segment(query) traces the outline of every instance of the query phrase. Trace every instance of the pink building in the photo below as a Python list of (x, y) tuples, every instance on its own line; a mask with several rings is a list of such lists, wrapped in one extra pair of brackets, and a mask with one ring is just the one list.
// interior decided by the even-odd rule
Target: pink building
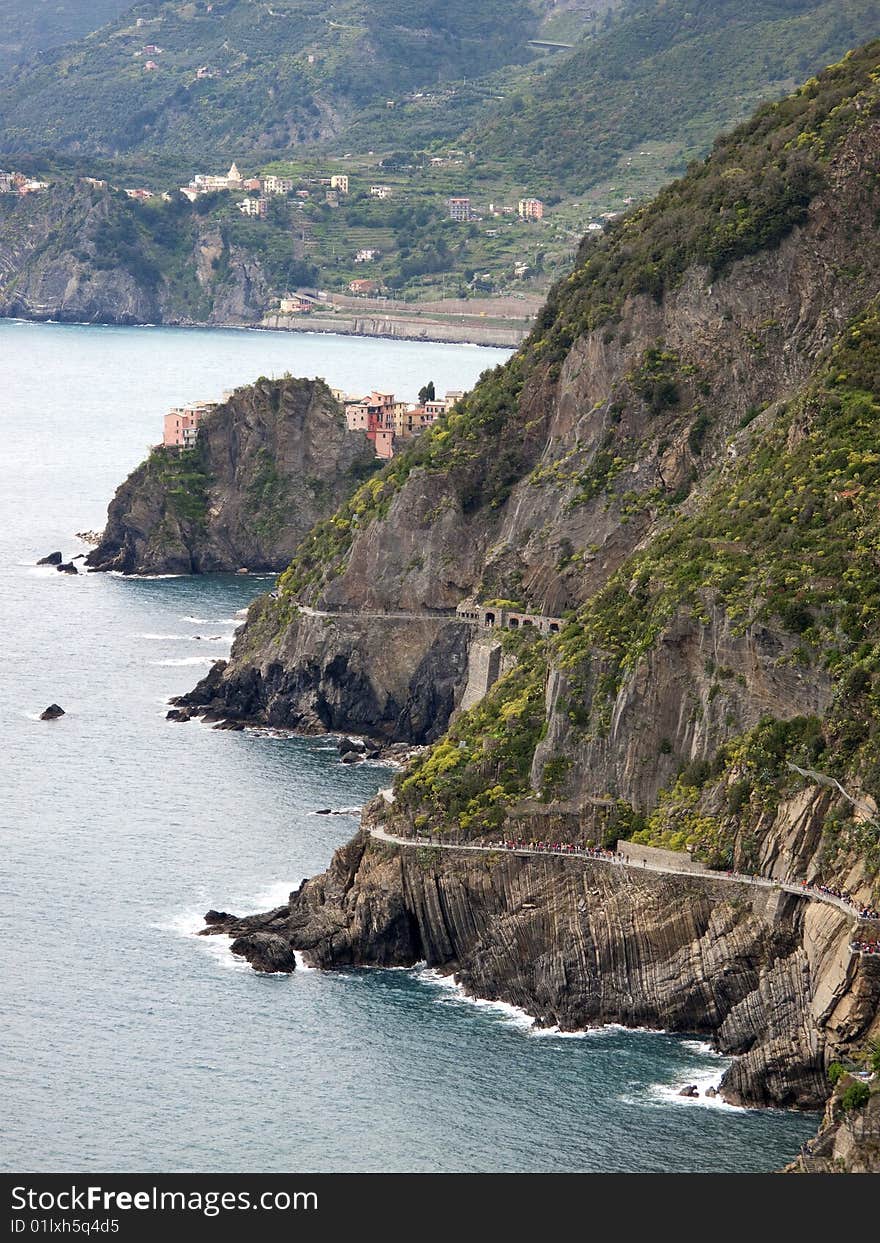
[(367, 431), (369, 426), (369, 407), (367, 402), (359, 402), (346, 405), (345, 410), (347, 426), (349, 430), (360, 430)]
[(373, 440), (377, 457), (384, 460), (391, 459), (394, 451), (393, 447), (394, 435), (393, 429), (377, 429), (376, 431), (368, 434), (371, 440)]
[(214, 403), (206, 403), (195, 406), (176, 408), (164, 416), (163, 435), (163, 443), (164, 447), (191, 448), (195, 444), (198, 428), (203, 418), (215, 408)]

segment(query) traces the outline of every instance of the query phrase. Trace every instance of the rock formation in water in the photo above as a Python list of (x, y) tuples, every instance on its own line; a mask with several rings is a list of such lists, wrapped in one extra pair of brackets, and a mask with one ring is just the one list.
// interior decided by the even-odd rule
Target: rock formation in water
[[(877, 239), (880, 106), (875, 42), (717, 143), (711, 156), (647, 207), (582, 247), (574, 272), (555, 289), (528, 343), (445, 419), (303, 540), (274, 597), (256, 602), (231, 654), (184, 701), (189, 710), (241, 722), (338, 729), (432, 744), (396, 778), (394, 801), (369, 811), (402, 838), (435, 831), (464, 842), (506, 839), (608, 844), (622, 838), (696, 857), (706, 866), (845, 889), (861, 907), (880, 906), (880, 585), (880, 471), (875, 442), (880, 409), (880, 246)], [(610, 1021), (705, 1033), (736, 1059), (723, 1088), (732, 1101), (815, 1107), (826, 1099), (834, 1060), (861, 1065), (880, 1036), (880, 956), (851, 951), (851, 942), (878, 930), (829, 905), (718, 880), (644, 875), (571, 861), (464, 855), (376, 843), (360, 835), (265, 925), (322, 966), (427, 962), (452, 971), (469, 992), (518, 1004), (542, 1022), (567, 1028)], [(554, 618), (561, 631), (519, 624), (523, 616)], [(516, 631), (485, 626), (512, 616)]]
[(92, 570), (119, 570), (126, 573), (197, 573), (221, 571), (281, 569), (308, 528), (333, 510), (376, 465), (373, 449), (364, 433), (348, 431), (343, 411), (323, 382), (289, 379), (274, 381), (263, 379), (240, 390), (202, 420), (194, 449), (157, 447), (120, 487), (109, 507), (107, 525), (98, 545), (87, 556), (86, 563)]

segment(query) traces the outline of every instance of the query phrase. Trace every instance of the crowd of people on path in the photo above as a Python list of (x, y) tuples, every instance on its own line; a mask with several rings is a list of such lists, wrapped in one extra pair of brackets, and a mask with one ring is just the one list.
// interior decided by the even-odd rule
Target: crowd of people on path
[(850, 906), (861, 920), (880, 920), (880, 912), (873, 906), (860, 903), (855, 898), (847, 889), (815, 883), (811, 884), (802, 880), (801, 885), (804, 890), (819, 895), (834, 898), (845, 903)]
[(520, 850), (568, 855), (576, 855), (580, 857), (600, 858), (613, 861), (624, 858), (620, 853), (596, 846), (587, 846), (564, 842), (548, 842), (536, 840), (527, 841), (514, 839), (498, 841), (492, 844), (496, 848), (514, 851)]
[[(601, 859), (610, 862), (624, 862), (626, 857), (619, 851), (607, 849), (599, 846), (578, 845), (569, 842), (515, 839), (501, 839), (487, 844), (485, 848), (512, 851), (525, 851)], [(848, 905), (860, 920), (880, 920), (880, 913), (875, 906), (860, 903), (847, 889), (802, 880), (800, 885), (804, 892), (815, 896), (836, 899)], [(771, 878), (737, 873), (729, 869), (725, 874), (729, 878), (760, 884), (778, 883)], [(880, 953), (877, 942), (856, 942), (852, 944), (869, 947), (858, 949), (862, 953)], [(463, 843), (433, 836), (429, 839), (419, 839), (440, 845), (457, 846)]]
[(850, 943), (850, 948), (851, 952), (872, 956), (880, 956), (880, 941), (869, 941), (855, 940)]

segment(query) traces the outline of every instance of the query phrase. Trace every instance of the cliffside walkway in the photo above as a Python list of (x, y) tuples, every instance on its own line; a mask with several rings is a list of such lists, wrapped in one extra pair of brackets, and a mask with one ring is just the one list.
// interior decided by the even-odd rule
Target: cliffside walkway
[(350, 620), (413, 621), (457, 621), (455, 611), (420, 612), (353, 610), (321, 610), (297, 603), (296, 607), (299, 613), (305, 616), (317, 618), (336, 618)]
[(705, 878), (715, 881), (788, 892), (795, 896), (822, 902), (832, 906), (859, 922), (866, 918), (858, 907), (844, 899), (813, 886), (744, 874), (713, 871), (708, 869), (694, 867), (678, 869), (649, 861), (638, 864), (610, 852), (594, 853), (587, 850), (556, 850), (548, 848), (510, 845), (503, 843), (488, 845), (460, 844), (428, 838), (405, 838), (393, 835), (380, 828), (371, 827), (367, 831), (378, 840), (406, 847), (425, 847), (465, 852), (496, 853), (503, 851), (519, 856), (535, 856), (568, 859), (579, 859), (638, 872), (647, 871), (663, 874)]

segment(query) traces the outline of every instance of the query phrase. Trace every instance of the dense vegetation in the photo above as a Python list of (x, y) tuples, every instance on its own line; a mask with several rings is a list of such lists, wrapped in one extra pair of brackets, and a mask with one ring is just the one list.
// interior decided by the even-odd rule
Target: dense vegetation
[(61, 45), (85, 35), (115, 18), (131, 4), (133, 0), (0, 0), (0, 71), (7, 65), (27, 60), (35, 54)]
[(568, 60), (504, 102), (495, 118), (472, 135), (482, 159), (502, 161), (520, 178), (549, 193), (563, 184), (580, 193), (613, 171), (625, 154), (637, 161), (642, 145), (660, 144), (671, 172), (705, 150), (715, 133), (744, 116), (763, 99), (773, 97), (878, 32), (876, 7), (871, 0), (716, 0), (698, 5), (689, 0), (629, 0), (598, 38), (581, 46)]
[(823, 166), (842, 136), (863, 114), (878, 109), (876, 73), (880, 44), (875, 40), (777, 103), (761, 108), (751, 120), (717, 139), (709, 158), (691, 166), (686, 177), (669, 185), (652, 202), (616, 224), (598, 239), (588, 238), (583, 242), (574, 273), (557, 285), (542, 313), (546, 350), (556, 360), (577, 336), (615, 317), (627, 295), (647, 292), (659, 298), (691, 265), (704, 265), (717, 275), (735, 260), (775, 245), (804, 218), (810, 201), (823, 183)]
[[(647, 292), (659, 297), (680, 278), (690, 264), (705, 264), (720, 271), (736, 258), (776, 245), (803, 217), (811, 197), (822, 184), (824, 164), (848, 126), (867, 117), (878, 105), (874, 72), (880, 45), (876, 42), (834, 66), (779, 103), (762, 109), (752, 120), (716, 142), (712, 154), (646, 206), (598, 240), (584, 243), (574, 272), (555, 288), (530, 339), (509, 363), (483, 375), (477, 386), (449, 415), (373, 478), (332, 518), (315, 529), (299, 549), (281, 584), (292, 597), (340, 572), (355, 533), (386, 513), (395, 494), (416, 467), (441, 473), (452, 482), (464, 510), (499, 506), (533, 465), (541, 442), (541, 423), (532, 410), (528, 394), (557, 375), (567, 351), (578, 336), (614, 318), (627, 295)], [(646, 358), (633, 384), (661, 404), (672, 397), (668, 360), (662, 351)], [(692, 434), (698, 450), (707, 425), (695, 423)]]
[[(607, 822), (608, 841), (620, 835), (673, 849), (688, 848), (714, 867), (741, 866), (755, 865), (748, 829), (803, 780), (788, 767), (791, 761), (871, 790), (880, 790), (880, 457), (875, 444), (880, 412), (880, 302), (875, 302), (843, 335), (811, 386), (755, 433), (753, 447), (733, 466), (720, 467), (692, 514), (679, 516), (622, 566), (606, 587), (568, 621), (558, 639), (543, 639), (523, 649), (519, 663), (476, 708), (456, 719), (447, 736), (414, 764), (399, 786), (399, 812), (417, 827), (425, 822), (477, 836), (500, 826), (509, 807), (528, 792), (533, 748), (546, 729), (543, 694), (547, 661), (564, 669), (570, 687), (564, 707), (577, 734), (603, 735), (614, 696), (676, 615), (685, 613), (707, 626), (710, 609), (720, 607), (740, 631), (759, 622), (797, 637), (792, 659), (804, 668), (821, 667), (833, 678), (834, 700), (825, 718), (765, 719), (746, 734), (726, 742), (711, 760), (689, 763), (647, 816), (621, 803)], [(857, 849), (871, 867), (880, 869), (880, 831), (871, 821), (856, 822), (847, 814), (828, 820), (826, 851)], [(713, 679), (710, 695), (724, 695), (731, 670), (706, 666)], [(549, 795), (566, 759), (560, 755), (545, 768), (543, 795)], [(603, 672), (588, 694), (597, 657)]]
[[(323, 0), (274, 0), (271, 5), (255, 0), (167, 0), (137, 5), (116, 24), (42, 58), (40, 62), (8, 73), (0, 97), (0, 149), (64, 148), (112, 153), (135, 149), (173, 149), (191, 154), (289, 147), (333, 137), (355, 111), (369, 103), (445, 80), (479, 76), (530, 57), (526, 42), (536, 29), (537, 15), (526, 0), (482, 0), (478, 6), (462, 0), (345, 0), (336, 4), (330, 20)], [(198, 80), (196, 71), (204, 66), (213, 73)], [(161, 52), (143, 53), (146, 45), (161, 46)], [(151, 58), (160, 66), (152, 72), (144, 67)], [(136, 28), (138, 16), (148, 23)]]

